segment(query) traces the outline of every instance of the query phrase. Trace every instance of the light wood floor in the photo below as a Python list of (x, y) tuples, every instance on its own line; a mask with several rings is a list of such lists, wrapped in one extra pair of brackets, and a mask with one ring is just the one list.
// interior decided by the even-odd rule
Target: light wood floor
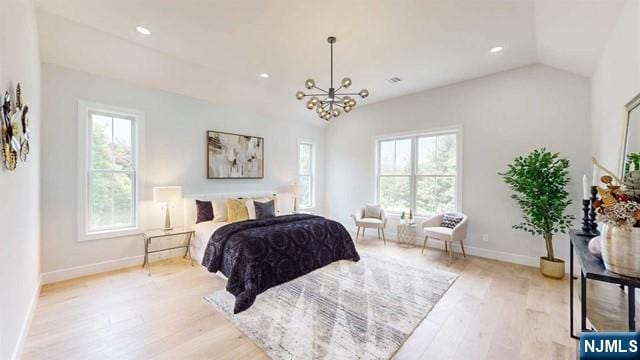
[[(202, 296), (225, 287), (224, 281), (200, 267), (191, 267), (181, 258), (152, 263), (153, 276), (149, 277), (137, 267), (67, 281), (43, 287), (24, 353), (24, 359), (265, 359), (266, 355), (210, 305), (202, 301)], [(428, 249), (422, 255), (419, 248), (405, 249), (390, 241), (385, 247), (378, 239), (366, 238), (357, 245), (360, 249), (398, 258), (409, 264), (420, 267), (436, 267), (460, 274), (459, 278), (407, 341), (396, 355), (396, 359), (574, 359), (576, 342), (568, 336), (568, 280), (559, 281), (543, 278), (534, 268), (468, 256), (465, 261), (460, 254), (450, 266), (446, 254), (438, 249)]]

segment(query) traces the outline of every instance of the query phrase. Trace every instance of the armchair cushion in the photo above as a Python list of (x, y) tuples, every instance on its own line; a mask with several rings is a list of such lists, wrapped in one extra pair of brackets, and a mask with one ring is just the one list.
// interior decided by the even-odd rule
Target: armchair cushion
[(452, 241), (453, 229), (445, 227), (430, 227), (424, 229), (424, 234), (427, 236), (441, 240), (446, 241)]
[(364, 212), (364, 216), (365, 218), (369, 218), (380, 219), (381, 217), (381, 206), (379, 205), (366, 205), (365, 208)]
[(444, 214), (440, 225), (442, 227), (453, 229), (463, 220), (463, 218), (449, 214)]
[(358, 226), (365, 227), (381, 227), (385, 224), (384, 223), (381, 219), (371, 218), (363, 218), (356, 221), (356, 225)]

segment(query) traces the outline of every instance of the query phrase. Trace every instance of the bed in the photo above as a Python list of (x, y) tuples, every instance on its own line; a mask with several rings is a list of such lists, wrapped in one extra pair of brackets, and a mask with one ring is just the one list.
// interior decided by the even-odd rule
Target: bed
[[(195, 234), (191, 242), (191, 256), (201, 264), (207, 243), (215, 231), (229, 222), (225, 221), (208, 221), (196, 223), (197, 213), (196, 215), (195, 200), (203, 200), (208, 201), (221, 200), (229, 198), (252, 198), (266, 196), (273, 196), (274, 192), (261, 192), (257, 193), (233, 193), (185, 195), (184, 207), (183, 209), (184, 223), (194, 228)], [(277, 212), (281, 213), (290, 213), (293, 209), (292, 199), (288, 198), (286, 194), (278, 195), (278, 201), (281, 205)], [(217, 275), (227, 279), (222, 273), (218, 273)]]
[(253, 304), (257, 296), (268, 289), (299, 277), (338, 260), (346, 260), (359, 261), (359, 257), (350, 234), (340, 223), (320, 216), (305, 214), (288, 214), (260, 220), (250, 220), (233, 223), (201, 223), (196, 225), (196, 239), (194, 246), (194, 252), (201, 263), (208, 271), (224, 275), (227, 279), (226, 290), (235, 296), (234, 314), (247, 309)]

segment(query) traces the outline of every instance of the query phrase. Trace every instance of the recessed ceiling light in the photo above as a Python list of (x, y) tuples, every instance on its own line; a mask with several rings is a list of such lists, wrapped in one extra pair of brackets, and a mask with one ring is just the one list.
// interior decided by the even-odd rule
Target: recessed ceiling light
[(142, 26), (137, 26), (135, 30), (141, 34), (146, 35), (150, 35), (151, 33), (152, 32), (148, 29)]
[(496, 53), (501, 52), (504, 48), (501, 46), (497, 46), (492, 48), (489, 50), (491, 53)]
[(271, 76), (267, 73), (261, 73), (258, 75), (262, 78), (266, 78), (265, 79), (270, 77)]

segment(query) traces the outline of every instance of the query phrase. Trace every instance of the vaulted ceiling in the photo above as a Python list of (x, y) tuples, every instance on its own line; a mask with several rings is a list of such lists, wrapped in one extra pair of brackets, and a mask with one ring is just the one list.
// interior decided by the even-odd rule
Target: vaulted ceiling
[[(367, 87), (372, 95), (360, 104), (366, 104), (539, 62), (585, 76), (591, 75), (610, 32), (620, 14), (625, 0), (328, 0), (317, 2), (294, 0), (253, 0), (239, 1), (217, 0), (38, 0), (42, 60), (46, 62), (219, 103), (242, 105), (273, 114), (287, 114), (315, 121), (316, 117), (294, 98), (295, 91), (303, 89), (304, 79), (313, 78), (323, 87), (329, 82), (329, 48), (325, 38), (331, 34), (338, 38), (334, 48), (336, 78), (351, 76), (356, 91)], [(134, 30), (139, 25), (149, 28), (153, 34), (145, 37)], [(501, 53), (489, 53), (489, 49), (498, 45), (505, 47)], [(391, 84), (386, 80), (397, 76), (403, 81)], [(268, 80), (258, 77), (263, 71), (272, 75)]]

